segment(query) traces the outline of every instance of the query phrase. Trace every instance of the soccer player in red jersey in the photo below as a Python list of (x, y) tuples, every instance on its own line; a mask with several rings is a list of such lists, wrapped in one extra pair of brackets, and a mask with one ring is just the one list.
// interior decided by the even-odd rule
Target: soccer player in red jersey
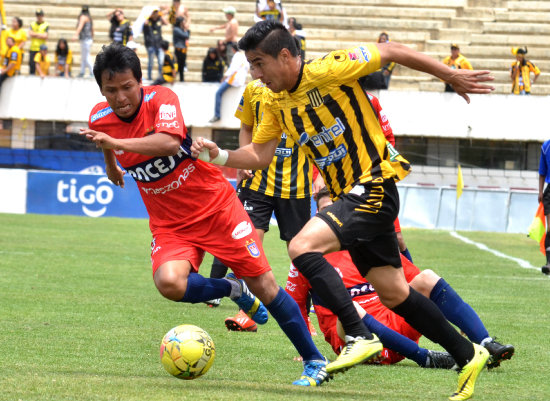
[[(361, 276), (347, 251), (338, 251), (324, 256), (338, 273), (351, 296), (364, 323), (372, 332), (378, 335), (384, 346), (382, 357), (378, 362), (385, 364), (397, 363), (405, 357), (413, 360), (423, 367), (451, 369), (455, 363), (453, 358), (447, 353), (432, 351), (419, 347), (417, 343), (421, 335), (407, 323), (404, 319), (382, 304), (373, 286)], [(443, 313), (447, 319), (457, 326), (474, 342), (485, 346), (492, 356), (488, 367), (497, 367), (502, 360), (510, 359), (514, 352), (514, 346), (500, 344), (491, 337), (477, 314), (454, 290), (446, 281), (431, 270), (421, 271), (403, 255), (400, 255), (406, 281), (416, 290), (433, 301)], [(345, 345), (342, 333), (337, 330), (337, 317), (323, 303), (319, 296), (311, 293), (313, 303), (320, 327), (327, 341), (337, 354)], [(286, 290), (296, 301), (300, 307), (303, 318), (307, 319), (306, 299), (312, 288), (309, 282), (296, 268), (292, 267), (287, 278)], [(316, 196), (319, 212), (332, 203), (327, 188), (319, 191)]]
[[(168, 299), (181, 302), (196, 303), (227, 296), (234, 300), (252, 319), (261, 324), (267, 321), (267, 308), (304, 359), (304, 372), (294, 385), (317, 386), (327, 379), (326, 360), (315, 347), (296, 303), (276, 282), (256, 232), (230, 184), (216, 166), (191, 158), (191, 141), (183, 120), (178, 98), (170, 89), (160, 86), (142, 87), (142, 74), (139, 58), (131, 49), (117, 44), (110, 44), (97, 55), (94, 66), (94, 77), (107, 101), (97, 104), (91, 111), (88, 128), (80, 132), (103, 150), (108, 178), (116, 185), (124, 187), (124, 171), (117, 165), (117, 161), (135, 179), (150, 219), (150, 227), (153, 237), (151, 255), (154, 282), (160, 293)], [(234, 274), (221, 279), (212, 279), (201, 276), (198, 272), (205, 250), (214, 255), (233, 270)], [(266, 304), (265, 308), (248, 288)]]

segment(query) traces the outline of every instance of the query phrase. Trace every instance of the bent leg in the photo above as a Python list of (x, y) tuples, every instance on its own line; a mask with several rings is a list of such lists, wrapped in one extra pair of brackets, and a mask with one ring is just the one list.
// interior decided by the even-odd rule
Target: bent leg
[(162, 295), (170, 300), (183, 302), (194, 303), (203, 302), (212, 299), (225, 297), (230, 295), (232, 287), (230, 282), (224, 279), (214, 279), (206, 278), (199, 274), (192, 272), (192, 267), (190, 262), (186, 260), (167, 261), (157, 269), (154, 275), (154, 281), (157, 288)]

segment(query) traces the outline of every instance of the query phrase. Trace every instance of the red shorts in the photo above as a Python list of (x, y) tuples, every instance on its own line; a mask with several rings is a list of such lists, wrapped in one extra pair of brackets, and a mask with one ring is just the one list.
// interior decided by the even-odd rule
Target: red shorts
[(237, 277), (255, 277), (271, 270), (256, 231), (238, 198), (234, 196), (228, 206), (189, 227), (184, 230), (177, 230), (167, 233), (162, 233), (154, 235), (151, 247), (151, 256), (153, 275), (160, 266), (168, 261), (179, 260), (186, 260), (191, 263), (193, 270), (197, 273), (206, 251), (217, 257), (220, 261), (233, 270)]

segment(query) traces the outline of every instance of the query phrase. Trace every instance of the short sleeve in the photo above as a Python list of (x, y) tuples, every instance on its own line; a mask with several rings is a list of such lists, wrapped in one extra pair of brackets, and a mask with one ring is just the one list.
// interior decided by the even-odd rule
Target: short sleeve
[(331, 63), (330, 68), (334, 76), (340, 81), (347, 81), (354, 80), (372, 73), (380, 69), (381, 65), (380, 54), (375, 44), (367, 44), (362, 46), (331, 52), (328, 57)]
[(235, 115), (243, 124), (250, 126), (254, 126), (254, 113), (251, 106), (251, 94), (252, 88), (255, 83), (254, 81), (247, 85), (244, 91), (238, 106), (236, 110)]
[(187, 130), (184, 124), (183, 118), (178, 97), (174, 92), (168, 89), (167, 88), (153, 97), (156, 106), (155, 127), (155, 133), (165, 133), (178, 136), (184, 139), (186, 138)]

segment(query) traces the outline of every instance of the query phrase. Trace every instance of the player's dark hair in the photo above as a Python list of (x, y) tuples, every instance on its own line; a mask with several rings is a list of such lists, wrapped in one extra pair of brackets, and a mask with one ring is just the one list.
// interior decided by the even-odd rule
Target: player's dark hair
[[(60, 38), (58, 41), (56, 48), (56, 54), (59, 56), (67, 56), (68, 54), (69, 49), (67, 40), (63, 38)], [(60, 44), (62, 43), (64, 44), (64, 48), (61, 48)]]
[(299, 54), (299, 50), (293, 37), (282, 23), (267, 20), (258, 22), (248, 30), (238, 43), (239, 48), (244, 51), (254, 50), (258, 50), (275, 58), (277, 58), (281, 50), (285, 48), (289, 50), (290, 54), (295, 57)]
[(166, 50), (170, 49), (169, 48), (169, 42), (165, 40), (162, 40), (160, 45), (161, 49)]
[(17, 21), (19, 28), (22, 28), (23, 24), (23, 20), (22, 19), (18, 17), (14, 17), (15, 20)]
[(119, 43), (114, 43), (103, 47), (96, 57), (93, 69), (93, 73), (97, 83), (101, 90), (102, 86), (102, 75), (104, 71), (108, 71), (110, 79), (116, 73), (120, 73), (131, 70), (135, 79), (140, 83), (142, 79), (142, 73), (140, 61), (136, 53), (131, 49)]
[(326, 186), (324, 187), (318, 191), (314, 198), (315, 198), (317, 209), (319, 209), (319, 204), (320, 200), (324, 197), (329, 197), (330, 199), (330, 195), (329, 191)]

